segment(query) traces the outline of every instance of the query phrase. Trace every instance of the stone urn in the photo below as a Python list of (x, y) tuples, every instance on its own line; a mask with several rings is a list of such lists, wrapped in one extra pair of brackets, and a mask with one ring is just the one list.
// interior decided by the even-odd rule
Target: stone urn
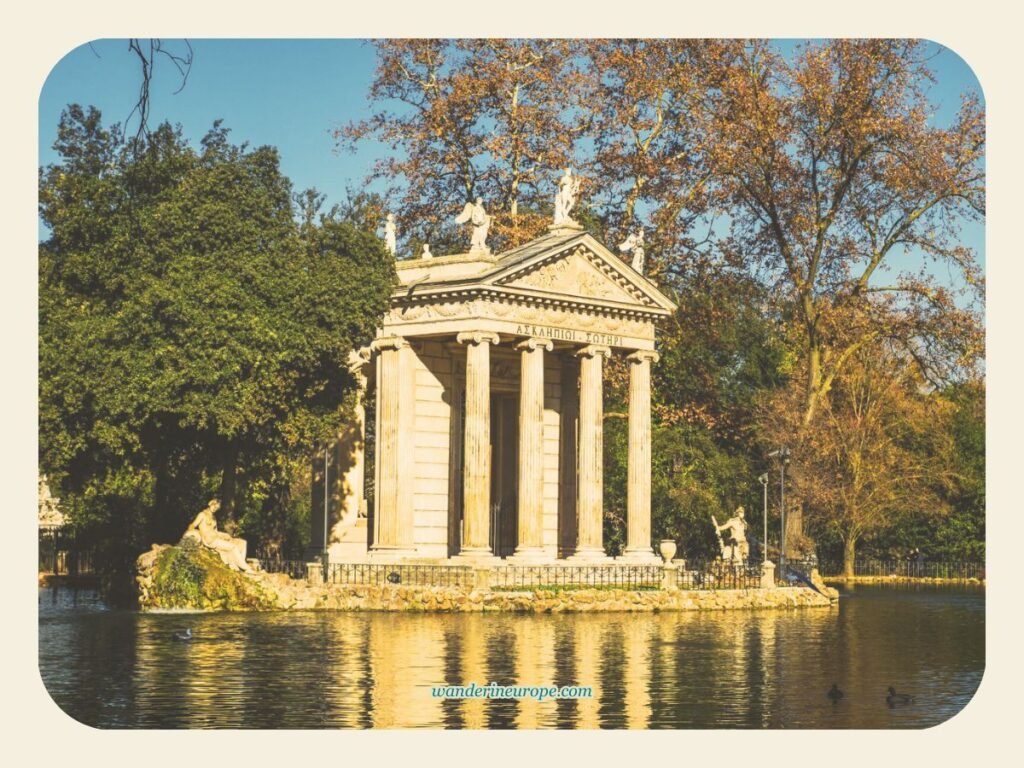
[(677, 546), (674, 540), (667, 539), (659, 541), (659, 551), (665, 564), (670, 564), (675, 555), (677, 550)]

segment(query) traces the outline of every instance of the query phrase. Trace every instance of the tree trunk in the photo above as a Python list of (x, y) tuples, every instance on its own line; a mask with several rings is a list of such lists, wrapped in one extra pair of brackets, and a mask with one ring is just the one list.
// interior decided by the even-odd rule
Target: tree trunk
[(633, 222), (635, 207), (646, 181), (645, 177), (639, 176), (634, 178), (634, 184), (627, 196), (626, 200), (624, 220), (624, 226), (628, 230), (624, 233), (628, 235), (628, 231), (631, 227)]
[(816, 338), (816, 332), (810, 330), (809, 335), (808, 362), (805, 407), (803, 422), (804, 426), (809, 425), (813, 420), (821, 393), (821, 348)]
[(855, 566), (855, 560), (856, 538), (850, 534), (844, 541), (844, 577), (853, 577), (855, 574), (854, 564)]

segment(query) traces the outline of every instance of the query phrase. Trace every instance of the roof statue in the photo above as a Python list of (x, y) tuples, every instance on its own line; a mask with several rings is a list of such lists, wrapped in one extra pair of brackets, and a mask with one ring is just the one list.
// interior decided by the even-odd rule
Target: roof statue
[(384, 229), (384, 238), (386, 248), (393, 258), (397, 255), (396, 226), (393, 213), (387, 213)]
[(421, 255), (421, 259), (429, 259), (433, 258), (433, 254), (431, 253), (429, 244), (424, 242)]
[(475, 203), (467, 202), (462, 212), (455, 220), (455, 224), (464, 224), (468, 222), (474, 226), (471, 239), (470, 252), (478, 252), (489, 253), (489, 249), (486, 244), (486, 240), (492, 217), (487, 214), (482, 204), (482, 198), (477, 197)]
[(570, 215), (572, 209), (576, 204), (580, 189), (581, 181), (579, 177), (572, 177), (571, 169), (567, 168), (558, 182), (558, 191), (556, 195), (554, 209), (554, 226), (569, 225), (574, 225), (578, 226), (578, 222), (572, 219)]
[(629, 235), (625, 241), (619, 244), (618, 248), (620, 252), (632, 254), (631, 266), (638, 273), (643, 274), (645, 254), (644, 245), (644, 230), (639, 226), (633, 233)]

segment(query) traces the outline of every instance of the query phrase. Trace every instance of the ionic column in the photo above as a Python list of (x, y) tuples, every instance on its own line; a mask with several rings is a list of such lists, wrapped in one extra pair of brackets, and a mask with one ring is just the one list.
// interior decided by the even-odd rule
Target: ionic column
[(494, 557), (490, 541), (491, 450), (490, 405), (490, 345), (499, 343), (498, 334), (483, 332), (457, 334), (457, 342), (466, 345), (466, 362), (464, 458), (463, 532), (460, 556), (476, 559), (490, 559)]
[(651, 442), (650, 367), (652, 362), (657, 362), (658, 354), (652, 351), (638, 351), (626, 357), (630, 370), (629, 394), (628, 442), (627, 523), (627, 543), (624, 559), (657, 563), (659, 559), (653, 550), (651, 542)]
[(577, 491), (577, 523), (578, 527), (576, 549), (570, 560), (599, 561), (607, 558), (603, 546), (603, 394), (602, 371), (603, 358), (611, 354), (607, 346), (591, 345), (577, 350), (576, 354), (580, 359), (579, 424), (577, 459), (578, 486)]
[(413, 554), (414, 548), (412, 477), (414, 468), (413, 440), (414, 372), (411, 346), (403, 339), (396, 336), (376, 339), (371, 346), (371, 350), (379, 353), (377, 392), (378, 429), (376, 447), (376, 502), (375, 509), (373, 554), (385, 556)]
[(543, 435), (544, 425), (544, 352), (552, 350), (552, 341), (532, 338), (515, 345), (521, 356), (520, 398), (519, 409), (518, 524), (518, 541), (513, 557), (517, 560), (528, 560), (539, 561), (547, 558), (543, 547), (544, 477)]

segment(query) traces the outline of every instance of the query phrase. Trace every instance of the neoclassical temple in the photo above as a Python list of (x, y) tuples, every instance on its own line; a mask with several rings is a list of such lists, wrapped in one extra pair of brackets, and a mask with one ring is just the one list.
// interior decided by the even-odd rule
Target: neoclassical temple
[[(338, 503), (326, 527), (322, 515), (314, 515), (313, 547), (321, 548), (326, 529), (332, 561), (413, 561), (542, 563), (565, 559), (587, 563), (608, 561), (602, 538), (603, 472), (603, 369), (609, 356), (623, 356), (629, 369), (628, 456), (628, 540), (623, 560), (653, 563), (650, 501), (651, 445), (650, 386), (657, 320), (673, 313), (675, 306), (653, 283), (569, 219), (551, 227), (545, 236), (503, 253), (492, 254), (477, 242), (470, 253), (396, 261), (400, 283), (376, 340), (352, 358), (365, 392), (358, 420), (340, 440), (331, 469), (341, 477)], [(371, 458), (373, 493), (366, 494), (367, 460)], [(372, 439), (366, 442), (366, 413), (371, 415)]]

